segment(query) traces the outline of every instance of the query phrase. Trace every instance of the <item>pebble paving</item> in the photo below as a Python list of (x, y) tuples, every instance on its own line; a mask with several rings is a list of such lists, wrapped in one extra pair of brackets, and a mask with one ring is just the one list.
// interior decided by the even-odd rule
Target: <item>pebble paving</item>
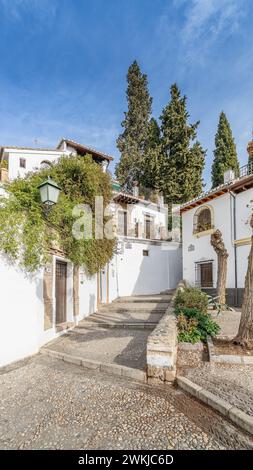
[(253, 365), (245, 365), (214, 363), (216, 364), (202, 363), (200, 367), (193, 369), (184, 370), (184, 375), (198, 385), (199, 385), (235, 406), (252, 416), (253, 416)]
[(135, 383), (122, 378), (94, 372), (47, 356), (38, 355), (12, 366), (7, 367), (0, 372), (0, 449), (253, 449), (253, 442), (249, 435), (239, 430), (217, 413), (181, 391), (169, 385), (159, 387)]

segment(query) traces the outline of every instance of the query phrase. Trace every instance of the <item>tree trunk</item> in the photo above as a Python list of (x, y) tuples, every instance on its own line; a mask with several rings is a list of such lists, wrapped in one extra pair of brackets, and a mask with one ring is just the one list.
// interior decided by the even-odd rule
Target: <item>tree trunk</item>
[(219, 303), (224, 304), (226, 303), (226, 292), (227, 270), (227, 263), (228, 253), (225, 247), (220, 230), (216, 230), (211, 236), (211, 245), (213, 246), (218, 258), (217, 281), (217, 294), (219, 297)]
[[(253, 348), (253, 235), (251, 238), (251, 246), (250, 253), (248, 259), (248, 266), (246, 275), (245, 279), (245, 283), (243, 301), (241, 319), (239, 327), (238, 333), (234, 341), (235, 343), (239, 344), (248, 348)], [(250, 224), (253, 229), (253, 215), (252, 215)]]

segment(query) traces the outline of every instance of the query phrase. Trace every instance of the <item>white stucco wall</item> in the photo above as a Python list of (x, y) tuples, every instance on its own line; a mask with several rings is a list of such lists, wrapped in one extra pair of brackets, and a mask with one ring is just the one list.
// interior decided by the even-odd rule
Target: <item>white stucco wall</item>
[(43, 320), (44, 310), (42, 299), (42, 291), (43, 287), (42, 280), (42, 272), (37, 273), (36, 276), (26, 276), (16, 267), (9, 264), (4, 257), (1, 256), (0, 261), (0, 316), (1, 320), (0, 337), (0, 366), (7, 364), (37, 352), (39, 347), (39, 340), (41, 324)]
[[(215, 229), (219, 229), (222, 233), (225, 246), (229, 254), (228, 261), (227, 288), (235, 288), (235, 273), (234, 262), (235, 258), (234, 251), (234, 239), (243, 239), (251, 236), (251, 230), (249, 224), (250, 215), (252, 210), (248, 203), (253, 199), (253, 189), (240, 193), (236, 197), (236, 237), (234, 237), (233, 220), (233, 197), (228, 193), (202, 205), (208, 205), (213, 208)], [(195, 263), (201, 261), (214, 260), (214, 286), (216, 286), (217, 278), (217, 256), (210, 242), (211, 234), (207, 235), (203, 234), (200, 236), (193, 234), (193, 221), (195, 212), (201, 206), (182, 213), (183, 229), (182, 237), (183, 247), (183, 278), (191, 284), (195, 284)], [(249, 252), (250, 245), (237, 246), (238, 270), (238, 287), (243, 287), (247, 265), (247, 259)], [(194, 251), (187, 251), (192, 244), (194, 247)]]
[[(33, 275), (27, 275), (16, 266), (12, 264), (4, 257), (0, 255), (0, 318), (1, 322), (0, 335), (0, 367), (38, 352), (40, 347), (44, 344), (63, 333), (56, 332), (55, 323), (55, 268), (56, 256), (53, 260), (53, 270), (54, 274), (53, 283), (53, 297), (54, 301), (53, 316), (53, 327), (44, 331), (44, 312), (43, 289), (43, 270), (40, 271)], [(75, 319), (73, 316), (73, 269), (72, 264), (68, 262), (67, 267), (67, 322), (78, 321), (97, 310), (97, 276), (90, 278), (85, 274), (80, 274), (79, 289), (80, 315)]]
[[(41, 162), (46, 161), (53, 162), (60, 158), (62, 151), (43, 151), (29, 150), (11, 149), (6, 152), (8, 161), (8, 169), (9, 179), (11, 180), (18, 177), (24, 177), (28, 172), (33, 171), (40, 168)], [(20, 158), (24, 158), (26, 161), (26, 168), (20, 168)]]
[[(115, 255), (109, 265), (109, 283), (110, 301), (122, 296), (153, 294), (159, 293), (165, 290), (175, 288), (178, 282), (182, 277), (182, 254), (180, 244), (167, 242), (161, 242), (161, 244), (144, 241), (138, 241), (134, 239), (130, 239), (122, 238), (123, 247), (123, 253)], [(143, 256), (143, 250), (148, 250), (150, 256)]]
[[(154, 226), (163, 226), (163, 227), (167, 226), (167, 210), (156, 205), (152, 203), (148, 204), (144, 202), (142, 202), (133, 205), (129, 204), (128, 208), (130, 216), (130, 223), (133, 224), (135, 219), (142, 224), (144, 224), (144, 218), (146, 214), (150, 215), (154, 221)], [(155, 234), (155, 238), (159, 238), (159, 234)], [(144, 225), (143, 228), (144, 230)]]
[(78, 321), (92, 313), (94, 313), (97, 309), (97, 275), (91, 276), (87, 275), (84, 269), (80, 267), (79, 286), (79, 310), (80, 314), (77, 318)]

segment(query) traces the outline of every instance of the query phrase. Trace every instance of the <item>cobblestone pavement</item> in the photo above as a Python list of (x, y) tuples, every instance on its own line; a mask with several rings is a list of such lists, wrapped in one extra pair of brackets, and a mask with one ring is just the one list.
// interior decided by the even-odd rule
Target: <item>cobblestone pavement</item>
[(38, 355), (19, 363), (1, 370), (0, 375), (0, 449), (7, 449), (155, 449), (253, 449), (252, 439), (218, 414), (179, 390), (170, 386), (158, 387), (139, 384), (124, 379), (97, 373), (46, 356)]
[(244, 411), (253, 417), (253, 365), (222, 364), (214, 363), (216, 364), (203, 363), (201, 367), (193, 369), (188, 369), (184, 370), (183, 375), (184, 375), (195, 383), (203, 387), (218, 396), (224, 399), (233, 405)]

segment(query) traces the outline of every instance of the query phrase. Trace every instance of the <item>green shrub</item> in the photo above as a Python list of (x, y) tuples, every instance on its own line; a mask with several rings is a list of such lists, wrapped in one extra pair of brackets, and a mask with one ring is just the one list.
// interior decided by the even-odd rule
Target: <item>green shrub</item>
[(185, 307), (192, 308), (196, 308), (200, 311), (204, 313), (207, 313), (208, 303), (208, 298), (206, 294), (202, 292), (199, 288), (191, 287), (186, 287), (185, 289), (179, 290), (176, 296), (175, 300), (175, 304), (176, 311), (180, 311), (181, 308)]
[(219, 300), (220, 297), (219, 296), (213, 297), (211, 295), (207, 295), (208, 299), (208, 305), (210, 309), (210, 306), (213, 310), (217, 310), (217, 315), (219, 315), (224, 311), (233, 311), (233, 308), (224, 303), (220, 303)]
[(179, 342), (188, 342), (195, 343), (199, 341), (200, 341), (201, 337), (200, 333), (197, 327), (198, 323), (197, 319), (191, 318), (193, 319), (187, 319), (187, 318), (182, 312), (178, 317), (178, 322), (177, 324), (179, 332), (178, 337)]
[(8, 161), (6, 160), (2, 160), (0, 164), (0, 168), (2, 169), (3, 168), (8, 169)]
[(204, 313), (196, 308), (191, 308), (185, 307), (177, 310), (176, 312), (178, 320), (177, 324), (179, 333), (178, 338), (180, 342), (185, 341), (189, 342), (194, 343), (200, 340), (206, 340), (208, 335), (213, 337), (217, 335), (220, 329), (219, 325), (213, 320), (210, 314)]
[[(85, 266), (88, 274), (93, 275), (106, 265), (114, 254), (115, 240), (105, 238), (99, 239), (95, 238), (95, 196), (103, 196), (104, 209), (110, 202), (112, 197), (111, 186), (111, 180), (108, 174), (103, 172), (101, 166), (94, 162), (90, 156), (83, 157), (79, 156), (63, 156), (48, 168), (27, 174), (24, 178), (15, 179), (5, 185), (7, 193), (6, 197), (1, 197), (0, 224), (0, 252), (5, 254), (27, 272), (34, 272), (50, 260), (49, 254), (52, 248), (60, 249), (71, 262), (78, 266)], [(92, 223), (92, 237), (78, 239), (73, 236), (73, 224), (78, 220), (73, 211), (78, 204), (87, 204), (91, 207)], [(61, 190), (58, 202), (45, 215), (45, 209), (41, 202), (38, 187), (49, 176), (59, 184)], [(109, 220), (111, 216), (104, 216), (104, 224)]]

